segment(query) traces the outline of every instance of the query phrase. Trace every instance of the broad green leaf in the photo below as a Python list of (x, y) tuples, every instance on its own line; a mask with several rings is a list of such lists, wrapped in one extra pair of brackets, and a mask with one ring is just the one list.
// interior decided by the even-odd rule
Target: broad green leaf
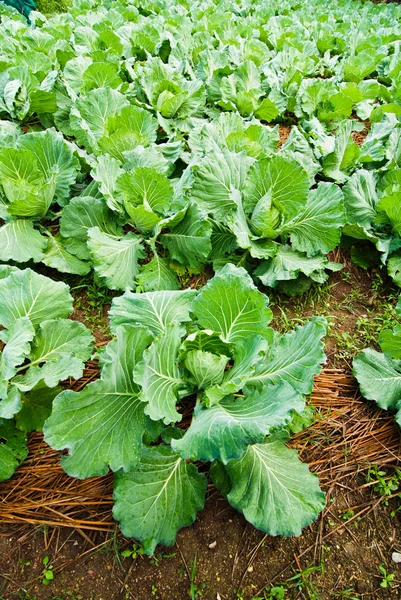
[(37, 216), (41, 217), (46, 214), (53, 199), (55, 191), (55, 176), (49, 172), (45, 178), (33, 153), (27, 150), (9, 148), (7, 149), (0, 149), (0, 180), (6, 197), (9, 203), (8, 209), (9, 213), (18, 216), (34, 217)]
[(378, 213), (374, 222), (379, 225), (390, 225), (393, 233), (400, 237), (401, 231), (401, 210), (400, 205), (401, 195), (399, 193), (381, 198), (377, 205), (376, 209)]
[(201, 350), (191, 350), (187, 352), (184, 361), (184, 365), (190, 373), (197, 388), (200, 389), (206, 389), (214, 385), (221, 383), (224, 375), (225, 368), (230, 357), (223, 355), (219, 356), (210, 352), (206, 352)]
[(167, 424), (181, 420), (182, 416), (177, 412), (176, 407), (178, 400), (178, 391), (183, 383), (178, 366), (178, 350), (181, 344), (181, 328), (176, 322), (167, 326), (165, 332), (153, 341), (149, 349), (144, 352), (143, 362), (138, 365), (134, 373), (134, 381), (143, 388), (139, 398), (146, 403), (145, 412), (153, 421), (162, 420)]
[(279, 111), (275, 104), (268, 98), (264, 98), (259, 106), (255, 112), (255, 116), (259, 119), (264, 121), (269, 122), (273, 121), (279, 115)]
[(14, 378), (13, 383), (20, 391), (25, 392), (30, 390), (43, 380), (47, 387), (53, 388), (61, 381), (71, 377), (78, 380), (82, 375), (85, 362), (91, 357), (94, 338), (89, 330), (81, 323), (67, 319), (47, 320), (41, 323), (34, 341), (28, 362), (17, 370), (25, 373)]
[(118, 66), (107, 62), (94, 62), (84, 71), (82, 78), (84, 92), (99, 88), (118, 88), (123, 83), (121, 79), (117, 74), (118, 70)]
[(211, 250), (211, 234), (212, 228), (210, 222), (205, 215), (196, 205), (192, 204), (188, 207), (185, 216), (182, 221), (168, 232), (160, 236), (160, 241), (168, 250), (172, 259), (177, 261), (191, 269), (195, 269), (206, 262)]
[(401, 287), (401, 253), (397, 252), (391, 256), (387, 263), (387, 268), (389, 276), (392, 278), (395, 284)]
[(122, 203), (122, 199), (117, 191), (117, 180), (120, 175), (124, 173), (118, 160), (107, 155), (102, 154), (98, 157), (96, 162), (93, 166), (91, 173), (92, 178), (99, 184), (99, 190), (104, 197), (110, 209), (118, 213), (124, 214)]
[(47, 178), (51, 172), (55, 177), (55, 197), (60, 201), (65, 202), (69, 197), (71, 185), (75, 183), (79, 166), (79, 161), (73, 154), (71, 149), (67, 144), (60, 133), (58, 133), (53, 129), (47, 129), (46, 131), (31, 133), (21, 136), (18, 140), (18, 147), (29, 151), (35, 156), (37, 163), (45, 178)]
[(383, 352), (389, 357), (393, 359), (401, 359), (401, 325), (397, 325), (391, 330), (383, 329), (379, 336), (379, 344)]
[(116, 215), (107, 206), (104, 200), (85, 196), (83, 197), (73, 198), (68, 205), (64, 208), (62, 216), (60, 220), (60, 232), (63, 238), (63, 243), (67, 250), (82, 260), (86, 260), (90, 259), (90, 253), (87, 246), (88, 234), (88, 230), (93, 227), (98, 227), (101, 232), (115, 236), (121, 236), (123, 232), (122, 228), (118, 225)]
[(138, 145), (146, 146), (156, 142), (157, 134), (157, 121), (148, 111), (136, 106), (129, 105), (131, 106), (124, 107), (119, 114), (114, 117), (109, 118), (107, 122), (107, 129), (109, 136), (119, 131), (128, 131), (134, 133), (138, 136)]
[(371, 172), (362, 169), (353, 174), (349, 179), (347, 183), (343, 188), (344, 196), (344, 204), (346, 213), (347, 223), (354, 224), (358, 224), (363, 227), (370, 228), (376, 215), (376, 207), (378, 200), (374, 176)]
[(285, 381), (291, 384), (295, 390), (304, 395), (308, 395), (312, 392), (314, 376), (321, 372), (321, 365), (325, 363), (324, 344), (323, 338), (327, 335), (327, 321), (321, 317), (314, 317), (311, 321), (281, 336), (276, 336), (265, 358), (261, 358), (256, 365), (254, 374), (247, 378), (245, 391), (248, 392), (256, 386), (257, 389), (268, 383), (275, 384)]
[(34, 326), (38, 326), (43, 320), (67, 317), (72, 311), (72, 298), (65, 283), (53, 281), (49, 278), (34, 272), (30, 269), (11, 272), (9, 276), (0, 280), (0, 324), (8, 328), (20, 317), (28, 317)]
[(89, 263), (82, 261), (68, 251), (64, 246), (64, 240), (59, 233), (54, 236), (49, 235), (47, 248), (42, 261), (46, 266), (54, 268), (63, 273), (71, 273), (81, 275), (87, 275), (91, 269), (91, 265)]
[(319, 183), (316, 189), (311, 191), (305, 208), (291, 221), (281, 228), (280, 232), (288, 233), (294, 249), (305, 253), (309, 256), (313, 256), (320, 252), (327, 254), (339, 244), (341, 236), (341, 228), (345, 223), (345, 218), (342, 193), (339, 187), (334, 184), (326, 183)]
[(272, 258), (261, 262), (260, 266), (255, 269), (254, 274), (265, 286), (276, 287), (278, 282), (296, 279), (300, 273), (310, 277), (315, 275), (315, 273), (319, 273), (330, 267), (330, 264), (325, 256), (319, 255), (313, 257), (309, 257), (295, 250), (293, 250), (291, 246), (281, 245)]
[(265, 338), (259, 335), (250, 335), (236, 342), (234, 347), (233, 366), (231, 369), (227, 370), (221, 383), (209, 388), (205, 392), (209, 406), (218, 402), (228, 395), (237, 392), (243, 388), (248, 378), (254, 373), (256, 364), (266, 355), (268, 346), (269, 336), (272, 331), (267, 330)]
[(225, 151), (210, 154), (201, 161), (200, 165), (193, 168), (193, 183), (188, 195), (189, 199), (194, 201), (203, 209), (208, 213), (211, 213), (217, 222), (224, 222), (225, 217), (235, 208), (235, 204), (231, 196), (233, 189), (240, 190), (243, 188), (248, 170), (251, 165), (253, 160), (243, 154), (237, 154)]
[(397, 362), (392, 361), (392, 359), (372, 349), (369, 348), (364, 350), (356, 356), (353, 362), (353, 373), (358, 381), (361, 392), (366, 399), (376, 401), (379, 407), (388, 410), (388, 409), (397, 410), (401, 408), (401, 372)]
[(99, 146), (102, 151), (112, 156), (122, 162), (125, 162), (124, 152), (128, 152), (138, 146), (144, 147), (148, 146), (156, 141), (157, 123), (156, 119), (147, 111), (141, 108), (131, 105), (126, 107), (117, 115), (108, 119), (106, 127), (106, 134), (99, 141)]
[(311, 524), (325, 507), (325, 495), (320, 489), (317, 476), (310, 473), (307, 465), (300, 462), (296, 451), (286, 447), (283, 440), (273, 436), (262, 443), (249, 446), (241, 458), (230, 461), (226, 466), (232, 487), (227, 497), (231, 505), (244, 514), (245, 518), (257, 528), (271, 535), (299, 536), (303, 527)]
[(338, 128), (336, 134), (335, 147), (334, 151), (327, 155), (323, 161), (323, 174), (339, 183), (344, 183), (347, 179), (346, 171), (356, 162), (360, 152), (359, 147), (354, 144), (351, 134), (353, 125), (351, 120), (348, 120)]
[(158, 542), (170, 547), (174, 544), (177, 532), (181, 528), (192, 524), (196, 517), (196, 513), (204, 507), (207, 482), (205, 475), (199, 473), (195, 466), (184, 461), (169, 448), (164, 445), (145, 449), (142, 455), (139, 465), (126, 474), (118, 473), (115, 478), (113, 517), (119, 521), (124, 535), (139, 540), (146, 554), (152, 555)]
[(179, 291), (169, 291), (151, 292), (138, 294), (127, 292), (120, 297), (113, 299), (112, 305), (109, 314), (111, 328), (113, 332), (117, 326), (129, 324), (141, 324), (150, 329), (155, 336), (165, 332), (168, 325), (174, 323), (184, 323), (190, 321), (190, 311), (193, 300), (197, 294), (196, 290), (188, 289)]
[(261, 390), (252, 392), (249, 396), (227, 397), (219, 403), (207, 408), (200, 405), (195, 408), (193, 420), (189, 428), (181, 439), (172, 442), (173, 449), (185, 459), (214, 461), (217, 457), (225, 463), (231, 459), (240, 457), (245, 450), (247, 445), (259, 442), (274, 428), (282, 426), (289, 422), (293, 410), (300, 412), (304, 409), (304, 398), (296, 392), (292, 386), (284, 382), (280, 384), (264, 386)]
[(129, 233), (122, 237), (113, 236), (103, 232), (97, 227), (93, 227), (88, 230), (88, 245), (94, 265), (94, 269), (98, 275), (104, 278), (109, 288), (119, 290), (133, 289), (137, 286), (135, 279), (139, 272), (138, 260), (146, 257), (143, 247), (141, 238), (131, 233)]
[(110, 467), (114, 472), (120, 469), (129, 470), (138, 463), (142, 446), (142, 438), (147, 427), (147, 419), (144, 413), (145, 404), (138, 399), (139, 388), (133, 381), (132, 372), (152, 338), (150, 332), (143, 326), (117, 328), (117, 338), (108, 344), (102, 358), (101, 379), (89, 384), (81, 392), (63, 391), (54, 401), (53, 412), (44, 427), (45, 439), (50, 446), (59, 450), (68, 448), (70, 454), (61, 458), (62, 466), (69, 475), (82, 478), (105, 474)]
[(53, 400), (59, 393), (63, 391), (61, 387), (49, 388), (43, 384), (41, 384), (32, 390), (21, 396), (21, 407), (15, 416), (16, 427), (20, 430), (26, 432), (36, 431), (41, 432), (44, 424), (46, 420), (50, 415), (52, 411)]
[(154, 230), (158, 225), (161, 219), (161, 217), (155, 213), (149, 208), (147, 208), (143, 205), (138, 206), (129, 208), (130, 218), (130, 222), (132, 223), (136, 230), (143, 234), (148, 234)]
[(129, 172), (125, 173), (118, 178), (117, 185), (117, 190), (122, 195), (125, 209), (130, 216), (135, 220), (135, 215), (132, 211), (135, 207), (142, 206), (147, 209), (160, 215), (165, 215), (170, 207), (173, 196), (173, 189), (169, 180), (165, 175), (150, 167), (139, 167)]
[(374, 52), (371, 49), (360, 52), (356, 55), (350, 56), (344, 61), (344, 76), (346, 81), (353, 81), (358, 83), (376, 70), (376, 66), (385, 55), (385, 54), (378, 51)]
[(48, 242), (47, 238), (41, 235), (34, 227), (31, 221), (24, 219), (19, 219), (5, 224), (0, 229), (0, 260), (5, 261), (12, 260), (18, 262), (26, 262), (32, 259), (37, 262), (43, 259), (45, 249)]
[(306, 172), (297, 161), (278, 156), (274, 156), (271, 158), (259, 160), (249, 171), (244, 192), (244, 206), (246, 212), (254, 210), (258, 203), (262, 201), (267, 201), (290, 219), (295, 216), (305, 206), (308, 196), (309, 178)]
[[(256, 207), (250, 223), (246, 216), (241, 198), (239, 193), (233, 193), (232, 197), (235, 201), (236, 205), (236, 211), (228, 215), (226, 222), (233, 234), (239, 247), (243, 249), (248, 250), (252, 257), (257, 258), (268, 258), (274, 256), (277, 250), (277, 243), (265, 237), (277, 237), (278, 233), (273, 227), (278, 226), (278, 221), (273, 217), (272, 213), (276, 213), (277, 218), (279, 216), (276, 208), (271, 211), (270, 201), (266, 198)], [(258, 211), (265, 199), (267, 203), (267, 210)], [(261, 229), (257, 235), (252, 232), (250, 226), (256, 231), (258, 230), (258, 225), (261, 225)], [(263, 240), (261, 235), (265, 236)]]
[(228, 255), (235, 250), (237, 243), (236, 239), (232, 232), (224, 225), (212, 221), (212, 230), (210, 239), (212, 247), (210, 255), (210, 259), (216, 259)]
[(205, 330), (201, 330), (188, 335), (185, 340), (182, 347), (185, 352), (201, 350), (202, 351), (212, 353), (218, 355), (224, 355), (230, 357), (232, 353), (233, 346), (224, 342), (220, 339), (219, 335), (211, 331)]
[(70, 120), (70, 125), (78, 144), (85, 146), (88, 151), (92, 151), (98, 147), (98, 141), (104, 136), (109, 117), (113, 117), (128, 105), (128, 100), (119, 92), (110, 88), (99, 88), (89, 92), (85, 95), (79, 97), (76, 101), (71, 111)]
[(263, 334), (272, 316), (271, 310), (267, 308), (268, 300), (254, 285), (251, 279), (244, 269), (228, 264), (201, 290), (194, 302), (192, 310), (202, 327), (220, 333), (222, 340), (226, 342), (235, 342), (252, 334)]
[[(0, 358), (0, 399), (7, 399), (8, 389), (8, 382), (17, 372), (17, 367), (23, 363), (30, 352), (31, 344), (35, 334), (34, 328), (28, 317), (22, 317), (11, 324), (10, 328), (0, 332), (0, 340), (6, 344), (1, 353)], [(3, 403), (0, 403), (0, 416), (7, 418), (12, 418), (12, 414), (5, 413)]]
[(168, 259), (160, 257), (156, 252), (151, 260), (151, 261), (142, 266), (137, 277), (138, 286), (142, 291), (149, 292), (164, 290), (175, 290), (179, 289), (179, 283), (175, 272), (170, 268)]
[(16, 429), (13, 420), (0, 419), (0, 482), (9, 479), (13, 474), (18, 465), (28, 456), (27, 441), (27, 436)]

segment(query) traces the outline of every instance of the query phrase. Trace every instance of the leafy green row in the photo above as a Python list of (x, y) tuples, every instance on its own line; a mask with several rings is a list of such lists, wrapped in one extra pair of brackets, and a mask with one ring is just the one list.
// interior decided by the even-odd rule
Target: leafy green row
[[(396, 325), (393, 330), (387, 329), (382, 331), (378, 340), (382, 353), (370, 348), (365, 349), (354, 358), (353, 365), (353, 372), (358, 381), (363, 396), (369, 400), (375, 401), (381, 409), (394, 411), (397, 423), (401, 426), (401, 325)], [(401, 299), (396, 306), (396, 313), (401, 316)]]
[[(364, 241), (376, 246), (395, 281), (400, 283), (400, 223), (398, 214), (401, 156), (400, 132), (401, 64), (400, 54), (401, 24), (399, 7), (338, 1), (326, 5), (317, 0), (306, 3), (242, 1), (240, 9), (230, 1), (189, 2), (172, 0), (109, 3), (96, 0), (76, 0), (68, 14), (48, 18), (33, 12), (31, 28), (18, 16), (4, 8), (0, 28), (2, 47), (0, 86), (0, 204), (0, 261), (39, 262), (65, 273), (87, 274), (91, 269), (113, 290), (178, 290), (177, 272), (185, 268), (197, 272), (209, 263), (217, 270), (229, 262), (244, 266), (258, 281), (291, 294), (303, 291), (312, 281), (323, 282), (330, 270), (340, 268), (326, 257), (340, 242), (342, 230), (355, 246)], [(279, 149), (279, 128), (267, 123), (292, 123), (290, 136)], [(362, 146), (355, 145), (353, 136), (364, 128), (368, 118), (372, 126)], [(362, 264), (361, 254), (355, 248), (352, 255)]]
[(0, 478), (6, 479), (25, 456), (23, 434), (43, 427), (45, 439), (54, 449), (68, 449), (68, 455), (61, 457), (62, 466), (69, 475), (84, 478), (115, 471), (114, 515), (125, 534), (141, 541), (146, 552), (152, 554), (157, 543), (172, 544), (179, 528), (192, 523), (205, 501), (207, 481), (195, 462), (211, 462), (211, 477), (228, 499), (254, 526), (273, 535), (299, 535), (302, 527), (311, 524), (325, 504), (317, 479), (285, 444), (291, 430), (304, 412), (305, 398), (312, 390), (314, 377), (325, 360), (322, 338), (326, 335), (326, 322), (319, 317), (282, 336), (267, 326), (271, 318), (267, 297), (257, 290), (245, 270), (228, 264), (200, 291), (191, 290), (138, 293), (127, 292), (114, 300), (109, 317), (115, 337), (100, 355), (101, 377), (78, 392), (58, 390), (57, 384), (68, 377), (79, 377), (92, 351), (92, 336), (82, 324), (66, 319), (72, 308), (67, 286), (27, 270), (4, 270), (0, 286), (0, 325), (4, 326), (1, 369), (0, 436), (7, 442), (0, 444)]

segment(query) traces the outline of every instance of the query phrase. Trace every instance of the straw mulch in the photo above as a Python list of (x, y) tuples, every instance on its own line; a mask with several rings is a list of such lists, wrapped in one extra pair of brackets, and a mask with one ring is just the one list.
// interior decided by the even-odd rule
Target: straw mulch
[[(293, 438), (290, 445), (299, 450), (302, 459), (310, 464), (310, 468), (318, 474), (323, 488), (327, 490), (344, 479), (368, 468), (373, 464), (395, 466), (399, 465), (401, 445), (399, 430), (392, 415), (363, 400), (359, 394), (356, 382), (350, 373), (337, 369), (325, 369), (315, 380), (315, 386), (310, 401), (317, 409), (314, 424)], [(111, 514), (113, 476), (96, 477), (82, 481), (68, 477), (60, 467), (60, 453), (51, 449), (43, 442), (41, 434), (36, 433), (31, 435), (29, 446), (30, 455), (11, 479), (0, 486), (0, 523), (11, 523), (59, 526), (75, 528), (86, 538), (85, 530), (110, 532), (116, 527)], [(98, 377), (97, 363), (90, 361), (81, 380), (71, 383), (70, 388), (77, 390)]]

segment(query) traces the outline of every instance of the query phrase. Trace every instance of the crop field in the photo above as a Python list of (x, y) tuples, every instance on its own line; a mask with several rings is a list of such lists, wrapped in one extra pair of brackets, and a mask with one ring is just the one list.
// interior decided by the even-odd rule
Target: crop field
[(365, 600), (401, 597), (401, 291), (401, 6), (396, 2), (296, 0), (42, 0), (28, 18), (0, 1), (0, 600), (327, 600)]

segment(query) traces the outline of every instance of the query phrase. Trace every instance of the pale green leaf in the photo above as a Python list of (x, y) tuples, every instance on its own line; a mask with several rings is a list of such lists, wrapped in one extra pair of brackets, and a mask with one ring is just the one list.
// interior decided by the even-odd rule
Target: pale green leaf
[(129, 233), (122, 237), (113, 236), (103, 232), (97, 227), (93, 227), (88, 230), (88, 245), (94, 265), (94, 269), (99, 276), (104, 278), (109, 288), (118, 290), (135, 289), (136, 285), (136, 277), (139, 272), (139, 259), (145, 258), (146, 254), (144, 251), (141, 238), (131, 233)]
[(199, 350), (191, 350), (186, 353), (184, 361), (184, 365), (190, 373), (195, 384), (198, 389), (206, 389), (214, 385), (220, 384), (223, 378), (225, 369), (229, 359), (229, 357), (224, 355), (219, 356), (210, 352)]
[(178, 400), (178, 391), (183, 383), (178, 366), (178, 351), (181, 344), (181, 329), (178, 324), (174, 323), (167, 326), (165, 332), (153, 341), (149, 349), (144, 352), (143, 362), (138, 365), (134, 373), (134, 380), (143, 388), (140, 395), (141, 401), (146, 402), (145, 413), (155, 421), (163, 419), (166, 424), (182, 420), (182, 416), (177, 412), (176, 407)]
[(25, 270), (11, 272), (9, 276), (0, 280), (0, 324), (8, 328), (20, 317), (28, 317), (34, 326), (39, 325), (43, 320), (67, 317), (72, 311), (72, 298), (65, 283), (53, 281), (49, 278), (27, 269)]
[(64, 240), (59, 233), (54, 236), (48, 236), (48, 243), (42, 262), (49, 267), (54, 268), (63, 273), (71, 273), (81, 275), (87, 275), (91, 269), (91, 265), (88, 263), (81, 260), (69, 252), (64, 245)]
[(9, 479), (13, 474), (18, 465), (25, 459), (28, 454), (27, 443), (27, 436), (16, 429), (13, 420), (8, 420), (0, 419), (0, 482)]
[(255, 372), (247, 378), (245, 391), (251, 390), (255, 386), (259, 388), (268, 383), (274, 384), (285, 381), (291, 384), (295, 390), (304, 395), (310, 394), (313, 387), (314, 375), (319, 374), (326, 359), (324, 352), (324, 343), (323, 339), (327, 333), (327, 321), (321, 317), (314, 317), (311, 321), (281, 336), (276, 336), (270, 348), (267, 356), (261, 358), (255, 367)]
[(401, 359), (401, 325), (397, 325), (391, 330), (387, 330), (389, 329), (382, 330), (379, 336), (379, 344), (382, 351), (389, 357), (393, 359)]
[(151, 261), (142, 266), (138, 275), (137, 278), (138, 287), (143, 291), (148, 292), (166, 290), (175, 290), (179, 289), (179, 283), (175, 272), (170, 268), (168, 259), (160, 257), (155, 253)]
[(188, 197), (195, 202), (208, 213), (212, 214), (216, 221), (223, 221), (233, 208), (235, 210), (235, 204), (231, 197), (232, 189), (240, 190), (243, 188), (248, 170), (253, 161), (252, 159), (243, 154), (237, 154), (225, 151), (210, 154), (202, 160), (199, 166), (193, 168), (193, 185), (188, 193)]
[(26, 262), (32, 259), (36, 262), (42, 260), (48, 242), (47, 238), (41, 235), (34, 227), (32, 222), (24, 219), (19, 219), (5, 224), (0, 229), (0, 260), (5, 261), (12, 260), (18, 262)]
[(90, 259), (90, 253), (87, 246), (88, 234), (88, 230), (93, 227), (98, 227), (101, 232), (115, 236), (121, 236), (123, 232), (122, 228), (118, 225), (116, 215), (109, 209), (104, 200), (87, 196), (73, 198), (68, 205), (64, 208), (62, 216), (60, 220), (60, 232), (63, 238), (64, 245), (67, 250), (82, 260), (86, 260)]
[(228, 264), (221, 270), (214, 277), (200, 292), (193, 304), (193, 313), (204, 328), (220, 333), (222, 340), (226, 342), (235, 342), (252, 334), (263, 334), (272, 316), (272, 312), (268, 308), (268, 298), (257, 290), (249, 276), (244, 269)]
[(309, 257), (295, 250), (293, 250), (291, 246), (283, 245), (278, 248), (273, 258), (264, 261), (255, 269), (254, 274), (265, 286), (276, 287), (278, 282), (296, 279), (301, 273), (309, 277), (314, 276), (323, 272), (325, 268), (329, 268), (330, 264), (325, 256), (319, 255), (313, 257)]
[(273, 334), (272, 330), (267, 330), (265, 338), (259, 335), (251, 335), (236, 342), (234, 348), (233, 367), (226, 371), (222, 383), (205, 390), (208, 405), (214, 404), (229, 394), (235, 393), (242, 389), (251, 375), (255, 372), (255, 367), (267, 353), (269, 339), (269, 334)]
[(205, 474), (199, 474), (195, 465), (186, 463), (167, 446), (158, 446), (144, 450), (139, 465), (126, 474), (118, 473), (115, 478), (113, 517), (119, 521), (124, 535), (138, 540), (147, 554), (152, 555), (158, 542), (170, 547), (174, 543), (179, 528), (193, 524), (196, 517), (196, 513), (203, 508), (207, 486)]
[(340, 188), (334, 184), (326, 183), (319, 183), (316, 189), (311, 191), (305, 208), (292, 220), (281, 228), (280, 233), (288, 233), (294, 249), (305, 253), (309, 256), (313, 256), (320, 252), (326, 254), (332, 250), (339, 244), (341, 236), (341, 228), (345, 223), (345, 217), (343, 203), (343, 195)]
[(278, 535), (301, 535), (302, 528), (312, 523), (325, 506), (325, 495), (320, 489), (317, 476), (309, 472), (308, 466), (300, 461), (295, 450), (286, 448), (283, 440), (272, 436), (263, 443), (248, 446), (247, 450), (241, 458), (230, 461), (226, 466), (232, 487), (227, 497), (231, 505), (244, 514), (245, 518), (257, 528), (273, 536)]
[(248, 396), (228, 397), (208, 409), (200, 405), (195, 408), (193, 420), (189, 428), (181, 439), (173, 441), (172, 448), (185, 459), (214, 461), (217, 457), (225, 463), (231, 459), (240, 457), (245, 450), (247, 445), (259, 442), (274, 428), (282, 426), (289, 422), (293, 410), (300, 412), (304, 409), (304, 398), (295, 391), (291, 385), (284, 383), (276, 385), (269, 385), (264, 387), (259, 391), (254, 391)]
[(178, 291), (160, 291), (138, 294), (127, 292), (120, 297), (113, 299), (111, 309), (109, 313), (110, 325), (113, 331), (118, 325), (135, 324), (142, 324), (152, 331), (155, 336), (165, 332), (168, 325), (172, 323), (184, 323), (191, 320), (190, 311), (193, 300), (197, 293), (196, 290), (189, 289)]
[(18, 140), (18, 147), (29, 151), (35, 156), (37, 163), (45, 178), (47, 178), (51, 172), (55, 177), (55, 196), (57, 200), (64, 202), (69, 198), (71, 185), (75, 183), (79, 166), (79, 161), (73, 154), (70, 146), (66, 143), (61, 134), (52, 129), (48, 129), (41, 132), (28, 133), (22, 136)]
[(354, 224), (358, 224), (363, 227), (370, 228), (376, 215), (376, 206), (378, 202), (375, 180), (373, 174), (369, 171), (363, 170), (359, 170), (350, 177), (347, 183), (343, 188), (344, 196), (344, 202), (347, 220), (347, 223)]
[(148, 425), (144, 412), (145, 404), (138, 399), (139, 388), (133, 381), (132, 372), (152, 338), (150, 332), (143, 326), (117, 328), (117, 338), (108, 344), (102, 358), (102, 370), (100, 379), (88, 385), (80, 392), (64, 391), (54, 401), (53, 412), (44, 427), (45, 440), (55, 449), (69, 449), (69, 455), (61, 458), (62, 466), (69, 475), (81, 478), (103, 475), (108, 471), (109, 467), (114, 471), (131, 469), (138, 463), (142, 446), (142, 438)]
[(355, 357), (353, 363), (353, 373), (358, 381), (361, 392), (366, 399), (376, 401), (381, 408), (388, 410), (388, 409), (397, 410), (401, 408), (401, 371), (397, 362), (392, 361), (392, 359), (370, 348), (364, 350)]
[(29, 356), (29, 361), (17, 370), (24, 371), (24, 375), (19, 375), (13, 379), (13, 383), (20, 391), (25, 392), (32, 389), (43, 380), (47, 387), (54, 387), (61, 381), (71, 377), (78, 380), (82, 375), (85, 362), (91, 357), (94, 339), (90, 332), (82, 323), (66, 319), (48, 320), (42, 322), (39, 328)]
[(45, 177), (40, 169), (36, 158), (33, 153), (27, 150), (9, 148), (0, 150), (0, 180), (6, 197), (9, 203), (8, 209), (9, 213), (18, 216), (28, 216), (26, 217), (43, 216), (46, 214), (53, 199), (55, 191), (55, 176), (50, 173)]
[(172, 259), (177, 261), (191, 269), (195, 269), (205, 263), (211, 251), (211, 225), (205, 214), (195, 205), (191, 204), (188, 208), (184, 217), (179, 224), (171, 228), (169, 232), (160, 236), (160, 241), (168, 250)]
[(244, 192), (244, 205), (246, 213), (254, 210), (258, 203), (265, 199), (281, 212), (288, 218), (294, 217), (305, 205), (308, 198), (309, 178), (306, 172), (297, 161), (278, 156), (259, 160), (249, 171)]
[[(22, 317), (11, 324), (9, 329), (0, 332), (0, 340), (6, 344), (1, 353), (0, 358), (0, 399), (7, 399), (8, 391), (8, 382), (17, 372), (17, 367), (23, 363), (30, 352), (31, 344), (35, 334), (34, 328), (28, 317)], [(0, 415), (6, 418), (10, 418), (14, 415), (5, 413), (3, 403), (0, 403)]]

